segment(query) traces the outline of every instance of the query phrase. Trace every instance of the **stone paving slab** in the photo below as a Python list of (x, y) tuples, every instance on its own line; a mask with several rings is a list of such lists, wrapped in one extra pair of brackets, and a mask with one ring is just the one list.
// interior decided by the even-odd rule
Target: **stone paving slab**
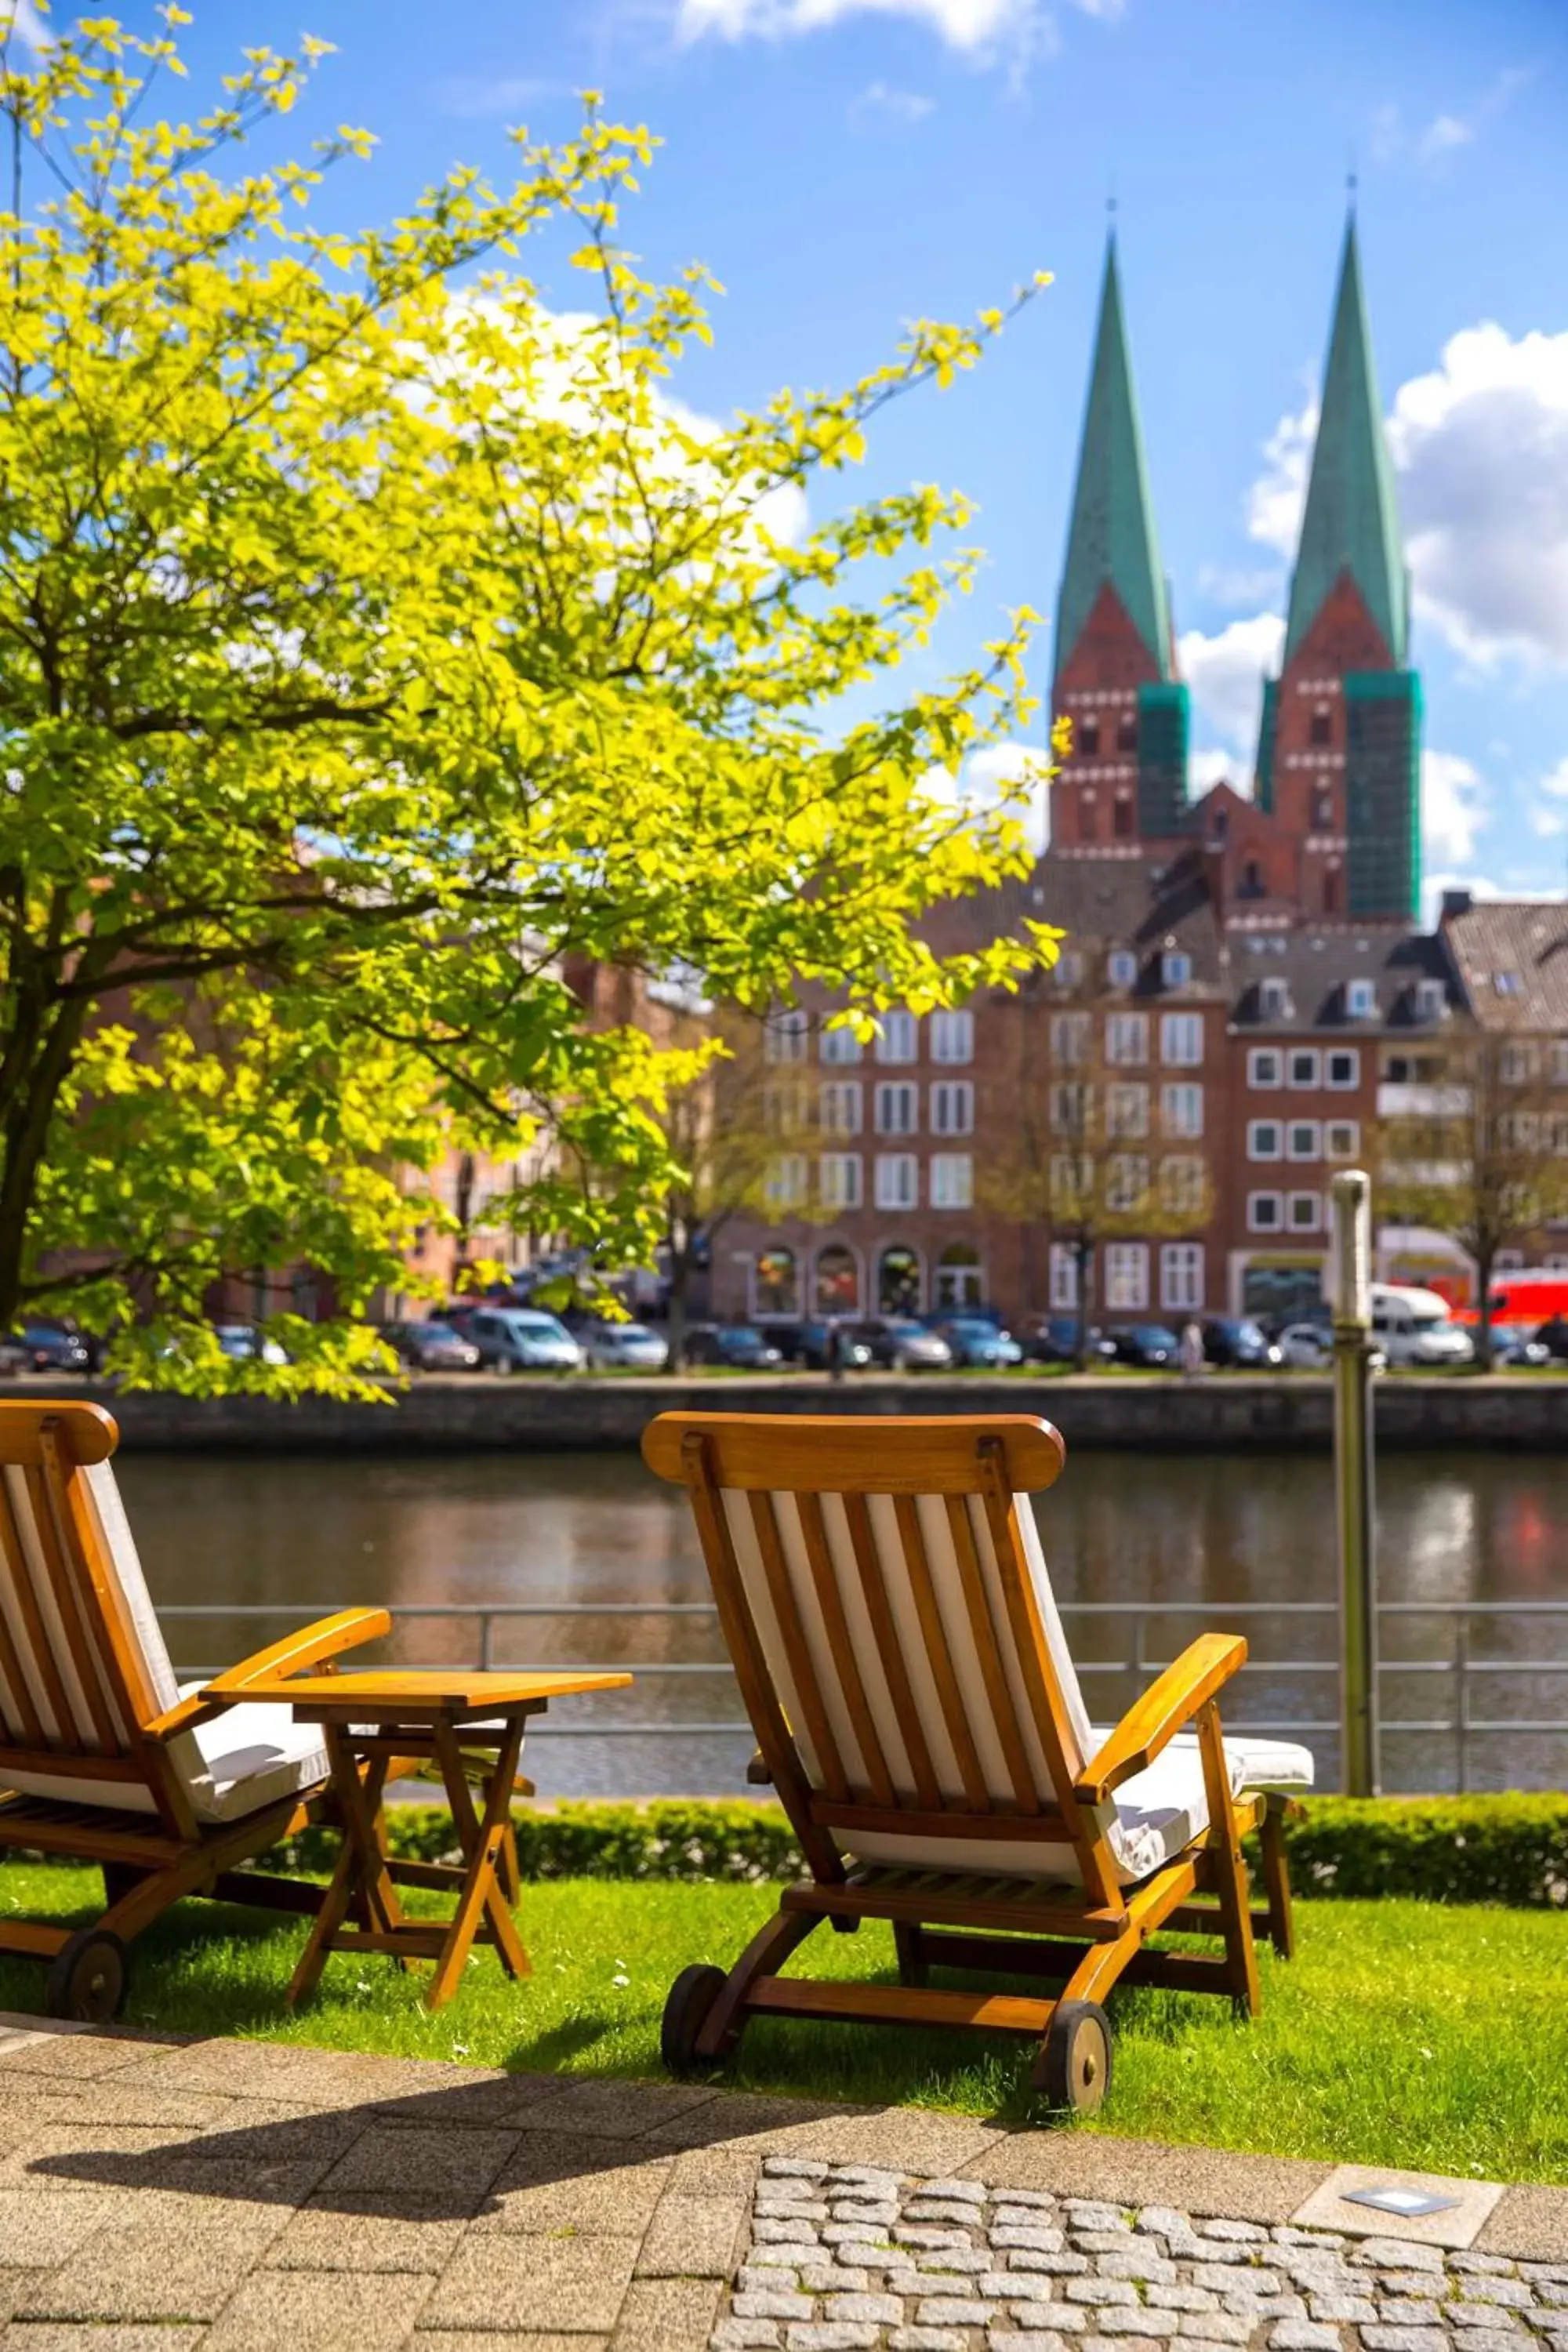
[(1331, 2166), (1032, 2128), (909, 2108), (850, 2107), (670, 2084), (608, 2084), (274, 2044), (91, 2032), (0, 2016), (0, 2352), (1568, 2352), (1568, 2190), (1506, 2188), (1468, 2227), (1468, 2248), (1430, 2246), (1390, 2219), (1325, 2231), (1302, 2221)]

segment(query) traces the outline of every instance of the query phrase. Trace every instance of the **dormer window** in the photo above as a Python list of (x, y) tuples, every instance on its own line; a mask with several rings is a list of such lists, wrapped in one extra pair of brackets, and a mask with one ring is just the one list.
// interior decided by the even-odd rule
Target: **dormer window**
[(1374, 1017), (1377, 1010), (1375, 986), (1372, 980), (1357, 979), (1349, 982), (1346, 994), (1347, 1013), (1352, 1020), (1362, 1020)]
[(1165, 988), (1173, 989), (1188, 986), (1192, 976), (1192, 962), (1189, 955), (1180, 950), (1166, 950), (1162, 957), (1162, 980)]
[(1522, 992), (1522, 985), (1520, 974), (1512, 971), (1499, 971), (1492, 975), (1494, 991), (1498, 995), (1511, 997), (1520, 995)]
[(1133, 953), (1122, 948), (1111, 951), (1108, 959), (1108, 978), (1111, 988), (1129, 989), (1135, 985), (1138, 971), (1137, 958)]
[(1267, 1019), (1280, 1019), (1288, 1017), (1290, 1009), (1289, 985), (1283, 978), (1270, 976), (1260, 982), (1260, 1007), (1263, 1017)]
[(1434, 1021), (1441, 1018), (1446, 1009), (1446, 989), (1441, 980), (1427, 978), (1417, 982), (1415, 995), (1415, 1016), (1422, 1021)]
[(1068, 949), (1061, 950), (1055, 970), (1055, 978), (1058, 985), (1065, 989), (1076, 989), (1082, 984), (1084, 974), (1084, 961), (1080, 951)]

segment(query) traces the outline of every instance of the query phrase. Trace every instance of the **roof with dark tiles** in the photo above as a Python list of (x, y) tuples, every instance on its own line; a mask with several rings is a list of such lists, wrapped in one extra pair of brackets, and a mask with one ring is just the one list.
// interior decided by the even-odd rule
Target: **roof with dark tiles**
[(1568, 901), (1480, 900), (1445, 917), (1440, 931), (1476, 1018), (1488, 1029), (1568, 1034)]

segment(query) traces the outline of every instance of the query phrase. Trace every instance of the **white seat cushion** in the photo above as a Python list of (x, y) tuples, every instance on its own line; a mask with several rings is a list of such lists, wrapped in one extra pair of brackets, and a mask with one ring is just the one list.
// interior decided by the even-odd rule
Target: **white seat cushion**
[[(330, 1765), (320, 1727), (295, 1724), (287, 1706), (270, 1703), (238, 1704), (172, 1743), (171, 1751), (197, 1821), (216, 1823), (238, 1820), (284, 1797), (308, 1790), (330, 1778)], [(6, 1773), (5, 1786), (19, 1793), (143, 1814), (155, 1812), (154, 1800), (145, 1784), (79, 1780), (68, 1777)], [(181, 1698), (191, 1696), (203, 1686), (195, 1682), (178, 1691)]]
[[(1181, 1732), (1149, 1769), (1125, 1782), (1116, 1793), (1109, 1836), (1124, 1885), (1141, 1880), (1187, 1847), (1208, 1825), (1208, 1804), (1196, 1735)], [(1242, 1736), (1224, 1741), (1233, 1796), (1248, 1790), (1310, 1788), (1314, 1775), (1313, 1759), (1306, 1748), (1296, 1744)], [(1110, 1735), (1103, 1728), (1091, 1735), (1097, 1745)]]

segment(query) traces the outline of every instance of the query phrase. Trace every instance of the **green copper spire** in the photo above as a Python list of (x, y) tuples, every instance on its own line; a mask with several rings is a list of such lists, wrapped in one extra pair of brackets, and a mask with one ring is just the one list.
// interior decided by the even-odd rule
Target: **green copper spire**
[(1173, 676), (1168, 615), (1130, 362), (1113, 232), (1108, 244), (1095, 354), (1082, 437), (1066, 562), (1056, 616), (1054, 675), (1059, 675), (1079, 637), (1102, 587), (1109, 582), (1142, 636), (1163, 680)]
[(1405, 665), (1407, 626), (1406, 587), (1392, 473), (1384, 435), (1352, 212), (1347, 226), (1316, 442), (1289, 604), (1285, 655), (1288, 660), (1312, 624), (1342, 572), (1348, 571), (1384, 636), (1394, 667)]

